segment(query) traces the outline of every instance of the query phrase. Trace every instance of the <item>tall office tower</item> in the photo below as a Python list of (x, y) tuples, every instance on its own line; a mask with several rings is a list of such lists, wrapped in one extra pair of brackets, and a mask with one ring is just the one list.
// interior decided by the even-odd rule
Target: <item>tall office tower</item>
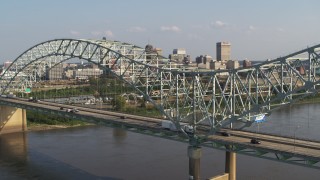
[(216, 45), (216, 57), (217, 61), (226, 61), (230, 60), (231, 46), (232, 45), (228, 42), (218, 42)]

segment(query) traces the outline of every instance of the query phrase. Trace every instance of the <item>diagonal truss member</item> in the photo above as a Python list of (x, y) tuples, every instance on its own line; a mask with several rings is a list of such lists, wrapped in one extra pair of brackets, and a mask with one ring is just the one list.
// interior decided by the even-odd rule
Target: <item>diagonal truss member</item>
[(318, 89), (320, 71), (319, 62), (319, 51), (320, 45), (310, 47), (292, 54), (245, 68), (225, 70), (206, 70), (194, 68), (172, 61), (153, 52), (149, 52), (142, 48), (132, 44), (117, 41), (74, 39), (55, 39), (38, 44), (27, 50), (14, 60), (10, 67), (6, 69), (0, 77), (0, 90), (1, 94), (11, 91), (22, 91), (28, 87), (33, 87), (45, 74), (47, 68), (51, 68), (63, 62), (73, 58), (82, 59), (96, 64), (102, 69), (120, 79), (136, 89), (147, 100), (154, 104), (157, 109), (183, 131), (180, 122), (188, 123), (193, 126), (196, 134), (205, 131), (208, 135), (223, 127), (227, 127), (232, 123), (233, 127), (242, 127), (251, 125), (255, 116), (266, 114), (275, 109), (316, 93)]

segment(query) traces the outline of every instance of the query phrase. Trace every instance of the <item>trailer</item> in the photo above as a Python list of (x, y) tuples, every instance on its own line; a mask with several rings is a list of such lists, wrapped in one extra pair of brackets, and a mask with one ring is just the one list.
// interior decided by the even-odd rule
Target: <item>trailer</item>
[(162, 120), (161, 125), (162, 128), (173, 131), (178, 131), (178, 130), (173, 122), (168, 120)]
[[(161, 125), (162, 128), (172, 131), (178, 131), (177, 127), (175, 125), (172, 121), (166, 120), (162, 120)], [(183, 130), (187, 133), (194, 133), (194, 129), (193, 126), (192, 126), (187, 123), (185, 123), (181, 122), (180, 125)]]

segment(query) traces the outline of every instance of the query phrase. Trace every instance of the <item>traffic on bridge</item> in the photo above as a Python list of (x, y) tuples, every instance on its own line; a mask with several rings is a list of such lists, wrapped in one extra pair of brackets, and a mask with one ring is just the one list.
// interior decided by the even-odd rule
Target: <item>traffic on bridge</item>
[[(199, 131), (204, 133), (199, 135), (204, 146), (214, 148), (225, 150), (263, 158), (282, 161), (289, 163), (312, 167), (316, 168), (320, 168), (320, 142), (304, 140), (265, 134), (258, 134), (250, 132), (228, 129), (222, 129), (214, 134), (206, 137), (205, 130), (208, 127), (202, 126)], [(123, 127), (130, 131), (157, 136), (182, 142), (189, 143), (189, 140), (179, 131), (170, 129), (162, 126), (162, 122), (167, 120), (139, 116), (95, 109), (81, 107), (77, 106), (61, 104), (51, 102), (39, 101), (36, 102), (21, 98), (6, 98), (0, 97), (0, 104), (10, 106), (31, 110), (38, 112), (61, 115), (76, 119), (80, 119), (88, 122), (101, 123), (111, 127)], [(258, 141), (251, 141), (258, 138)], [(227, 147), (233, 147), (230, 149)]]

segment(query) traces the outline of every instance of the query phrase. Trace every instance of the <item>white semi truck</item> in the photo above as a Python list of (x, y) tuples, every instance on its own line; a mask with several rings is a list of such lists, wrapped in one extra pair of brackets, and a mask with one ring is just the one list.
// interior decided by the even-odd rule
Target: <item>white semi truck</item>
[[(177, 127), (175, 125), (172, 121), (168, 120), (162, 120), (161, 125), (162, 128), (172, 131), (178, 131)], [(180, 123), (181, 126), (185, 132), (189, 133), (193, 133), (194, 131), (193, 132), (193, 127), (186, 123)]]

